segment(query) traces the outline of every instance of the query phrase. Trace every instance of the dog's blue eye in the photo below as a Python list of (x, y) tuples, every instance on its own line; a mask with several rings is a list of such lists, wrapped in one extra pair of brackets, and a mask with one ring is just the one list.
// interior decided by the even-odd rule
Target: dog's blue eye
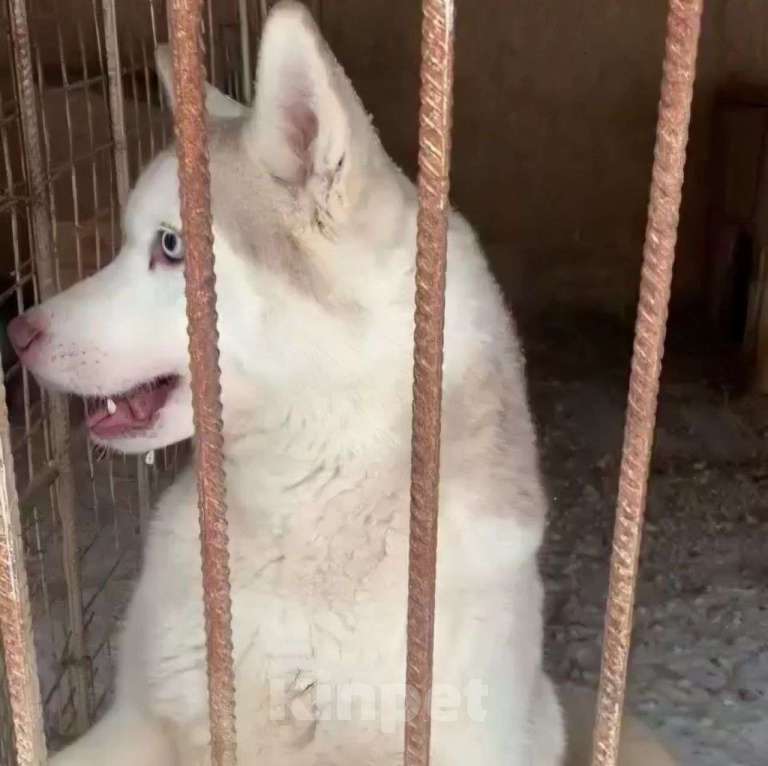
[(158, 233), (162, 252), (165, 258), (173, 262), (177, 262), (183, 259), (184, 255), (184, 250), (183, 241), (179, 234), (169, 229), (161, 229)]

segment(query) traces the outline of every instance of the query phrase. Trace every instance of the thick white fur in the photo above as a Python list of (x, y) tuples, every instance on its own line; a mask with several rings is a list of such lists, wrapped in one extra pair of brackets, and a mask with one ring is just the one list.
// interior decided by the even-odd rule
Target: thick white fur
[[(216, 266), (219, 301), (237, 696), (238, 760), (244, 766), (389, 765), (401, 761), (402, 720), (391, 706), (404, 680), (414, 254), (417, 206), (413, 187), (386, 156), (360, 102), (301, 5), (283, 1), (272, 12), (263, 35), (253, 115), (209, 88)], [(433, 762), (436, 766), (559, 766), (564, 758), (563, 722), (553, 686), (542, 670), (542, 586), (536, 561), (546, 514), (517, 338), (472, 230), (458, 214), (450, 221), (444, 385), (444, 420), (436, 627)], [(162, 153), (142, 175), (125, 210), (123, 249), (112, 265), (34, 310), (47, 333), (25, 363), (49, 386), (85, 395), (113, 395), (159, 375), (178, 373), (183, 379), (152, 429), (141, 436), (116, 440), (109, 446), (132, 453), (152, 449), (192, 435), (183, 273), (170, 265), (149, 269), (149, 249), (159, 225), (180, 227), (175, 155)], [(54, 766), (189, 766), (209, 763), (205, 658), (195, 481), (188, 472), (160, 499), (147, 543), (144, 568), (124, 622), (115, 703), (93, 730), (53, 759)], [(157, 69), (170, 90), (167, 54), (160, 53)], [(364, 701), (357, 709), (344, 702), (345, 694)], [(286, 714), (283, 695), (294, 703)]]

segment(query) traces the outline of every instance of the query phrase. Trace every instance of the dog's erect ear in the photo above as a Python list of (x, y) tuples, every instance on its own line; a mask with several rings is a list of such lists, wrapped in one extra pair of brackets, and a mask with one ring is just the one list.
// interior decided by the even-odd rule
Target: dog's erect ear
[(365, 176), (365, 167), (373, 155), (378, 141), (369, 119), (352, 86), (325, 43), (311, 15), (305, 7), (294, 0), (283, 0), (272, 9), (263, 31), (256, 78), (255, 108), (247, 131), (249, 151), (253, 151), (273, 176), (304, 192), (314, 206), (317, 219), (328, 224), (343, 216), (343, 208), (354, 200)]
[[(245, 106), (230, 98), (210, 84), (206, 82), (206, 108), (210, 116), (214, 118), (235, 118), (245, 116), (249, 111)], [(176, 102), (174, 91), (171, 50), (168, 44), (158, 45), (155, 54), (155, 66), (157, 75), (162, 85), (171, 110), (175, 110)]]

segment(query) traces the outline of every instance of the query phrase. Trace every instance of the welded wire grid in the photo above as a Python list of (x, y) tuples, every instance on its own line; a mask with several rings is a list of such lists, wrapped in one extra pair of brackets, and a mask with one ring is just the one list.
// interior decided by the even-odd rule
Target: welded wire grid
[(656, 414), (659, 384), (677, 235), (703, 0), (670, 0), (666, 44), (649, 207), (627, 409), (604, 636), (602, 664), (594, 738), (593, 766), (615, 766), (618, 757), (620, 726), (625, 691), (639, 553)]
[(196, 463), (200, 518), (203, 597), (206, 630), (211, 761), (214, 766), (234, 766), (236, 759), (235, 704), (229, 560), (223, 453), (222, 414), (215, 285), (205, 100), (203, 52), (200, 40), (202, 0), (171, 0), (171, 30), (174, 82), (177, 104), (175, 109), (182, 229), (186, 247), (185, 270), (192, 397), (196, 438)]
[[(56, 286), (62, 289), (96, 271), (110, 260), (120, 240), (119, 206), (116, 191), (113, 135), (110, 124), (109, 81), (105, 64), (105, 31), (100, 4), (94, 0), (81, 4), (81, 13), (66, 15), (56, 2), (50, 15), (30, 17), (37, 69), (36, 83), (43, 134), (47, 198), (56, 254)], [(69, 611), (70, 629), (53, 644), (56, 668), (45, 696), (49, 723), (55, 716), (59, 720), (49, 727), (51, 743), (84, 729), (109, 694), (113, 672), (111, 639), (115, 614), (125, 600), (128, 577), (136, 570), (134, 545), (137, 506), (133, 490), (134, 475), (123, 461), (107, 459), (88, 442), (83, 429), (81, 408), (74, 413), (73, 452), (78, 488), (68, 546), (63, 547), (60, 556), (64, 570), (78, 568), (79, 596), (70, 598)], [(81, 670), (81, 690), (70, 704), (62, 671), (74, 662)], [(58, 623), (55, 607), (49, 619), (55, 632)], [(55, 579), (57, 574), (46, 560), (48, 576)], [(76, 725), (67, 709), (72, 704)]]
[[(42, 458), (53, 471), (49, 497), (51, 510), (55, 509), (59, 532), (57, 540), (61, 554), (66, 610), (66, 623), (69, 629), (70, 670), (68, 674), (75, 711), (74, 725), (79, 729), (84, 728), (88, 721), (87, 676), (82, 619), (80, 582), (75, 531), (74, 506), (75, 502), (74, 481), (69, 453), (69, 421), (66, 400), (60, 394), (45, 399), (41, 397), (41, 430), (37, 435), (42, 437)], [(27, 242), (34, 243), (33, 254), (37, 289), (45, 298), (55, 293), (51, 228), (44, 197), (45, 181), (36, 98), (33, 80), (33, 64), (28, 22), (25, 3), (13, 0), (8, 9), (10, 32), (14, 57), (16, 93), (18, 97), (18, 118), (21, 128), (22, 146), (16, 148), (24, 158), (29, 221), (33, 236)], [(30, 484), (34, 479), (34, 444), (26, 428), (29, 476)], [(25, 426), (29, 425), (29, 388), (24, 385)], [(14, 241), (14, 258), (18, 273), (18, 250)], [(13, 461), (12, 451), (4, 457), (9, 463)], [(27, 744), (16, 742), (17, 750), (23, 749)], [(17, 289), (18, 300), (23, 300), (23, 293)], [(10, 666), (10, 654), (6, 654), (6, 661)], [(32, 647), (26, 648), (32, 654)]]
[[(50, 402), (9, 355), (4, 370), (11, 405), (12, 449), (16, 465), (48, 738), (53, 747), (85, 727), (110, 695), (114, 673), (111, 636), (125, 603), (139, 557), (138, 535), (146, 525), (150, 497), (171, 480), (185, 454), (184, 445), (161, 451), (149, 469), (143, 462), (105, 456), (87, 443), (82, 426), (82, 411), (74, 411), (73, 454), (78, 491), (63, 494), (73, 511), (67, 519), (66, 545), (62, 517), (61, 467), (53, 455)], [(62, 13), (55, 0), (42, 11), (39, 5), (20, 27), (28, 34), (30, 66), (25, 70), (26, 91), (37, 103), (38, 136), (43, 149), (35, 162), (43, 192), (34, 197), (44, 205), (54, 256), (43, 280), (47, 290), (64, 288), (108, 263), (120, 242), (119, 210), (131, 181), (171, 136), (171, 119), (153, 69), (153, 49), (168, 36), (164, 0), (117, 3), (113, 0), (81, 0), (76, 13)], [(0, 233), (9, 262), (0, 264), (0, 315), (3, 325), (38, 299), (41, 277), (33, 244), (29, 172), (21, 160), (24, 144), (13, 69), (0, 90), (3, 185), (0, 191)], [(205, 35), (212, 52), (215, 38), (232, 21), (219, 4), (209, 3)], [(10, 40), (9, 8), (27, 9), (21, 0), (2, 0), (2, 38)], [(11, 732), (0, 727), (0, 752), (7, 752)], [(227, 64), (217, 65), (227, 88)]]
[[(30, 284), (32, 267), (29, 257), (23, 257), (30, 252), (31, 228), (27, 205), (28, 192), (23, 176), (21, 153), (17, 150), (21, 143), (20, 120), (13, 84), (12, 77), (5, 77), (0, 83), (0, 254), (6, 258), (4, 269), (12, 269), (14, 273), (3, 279), (0, 297), (0, 336), (4, 378), (8, 401), (16, 405), (15, 409), (29, 400), (29, 388), (12, 363), (9, 343), (5, 332), (9, 316), (13, 314), (25, 286)], [(13, 673), (14, 658), (10, 658), (10, 670), (0, 658), (0, 764), (10, 764), (14, 759), (13, 717), (10, 704), (7, 673)], [(17, 568), (24, 556), (15, 536), (17, 524), (20, 528), (23, 522), (15, 517), (19, 507), (12, 504), (13, 498), (8, 495), (2, 508), (6, 540), (3, 546), (3, 561)], [(24, 605), (13, 605), (12, 601), (0, 608), (9, 622), (0, 633), (16, 629), (22, 638), (30, 638), (23, 621), (25, 613), (12, 611)], [(8, 422), (6, 410), (6, 420), (0, 419), (0, 426), (3, 430), (2, 462), (5, 472), (13, 472), (12, 446), (12, 425)], [(10, 43), (10, 28), (7, 8), (4, 4), (0, 9), (0, 29), (3, 45)], [(11, 579), (18, 573), (9, 570), (2, 574), (4, 599), (15, 589)], [(13, 706), (22, 705), (16, 716), (27, 717), (35, 713), (15, 697)], [(28, 647), (24, 647), (20, 655), (17, 648), (16, 660), (25, 660)], [(16, 626), (14, 616), (22, 621)], [(30, 742), (28, 747), (35, 748), (34, 742)], [(8, 640), (4, 650), (9, 651)], [(22, 499), (22, 509), (26, 506)]]
[[(1, 0), (0, 30), (8, 55), (9, 70), (0, 70), (0, 273), (0, 336), (10, 422), (9, 456), (15, 469), (48, 738), (52, 747), (86, 727), (110, 694), (114, 672), (111, 639), (137, 567), (139, 531), (146, 520), (136, 510), (173, 477), (184, 449), (165, 449), (149, 470), (137, 471), (135, 462), (98, 454), (86, 440), (80, 408), (73, 408), (72, 462), (67, 464), (69, 408), (63, 399), (50, 400), (17, 364), (4, 331), (9, 321), (31, 304), (97, 270), (111, 259), (120, 239), (119, 203), (125, 199), (125, 159), (130, 151), (137, 158), (128, 175), (133, 177), (170, 136), (170, 121), (150, 66), (156, 40), (165, 38), (163, 0), (147, 0), (118, 6), (130, 10), (130, 18), (111, 21), (115, 0), (81, 0), (75, 13), (63, 13), (57, 2), (34, 4), (30, 15), (23, 0)], [(9, 716), (0, 718), (0, 763), (7, 762), (10, 744)], [(120, 59), (120, 48), (136, 37), (142, 41), (133, 58)], [(134, 82), (138, 85), (126, 95), (116, 86)], [(117, 27), (122, 23), (126, 39), (117, 40)]]
[(427, 766), (429, 758), (435, 591), (442, 382), (446, 256), (449, 204), (449, 186), (451, 119), (453, 74), (454, 10), (452, 0), (424, 0), (423, 7), (419, 160), (419, 201), (416, 272), (410, 544), (407, 627), (405, 766)]

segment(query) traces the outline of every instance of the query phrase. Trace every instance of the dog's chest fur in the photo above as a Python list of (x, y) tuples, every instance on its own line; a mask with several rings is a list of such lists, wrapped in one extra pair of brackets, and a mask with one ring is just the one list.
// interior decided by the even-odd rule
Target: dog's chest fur
[[(294, 683), (299, 673), (308, 686), (322, 677), (327, 682), (391, 683), (401, 681), (404, 648), (408, 530), (407, 476), (398, 468), (384, 469), (319, 471), (300, 486), (258, 488), (243, 480), (247, 472), (229, 478), (231, 575), (236, 673), (238, 684), (261, 684), (266, 689)], [(150, 706), (177, 718), (180, 697), (204, 703), (205, 694), (190, 694), (191, 688), (201, 692), (205, 679), (204, 631), (195, 489), (191, 476), (183, 476), (162, 501), (149, 539), (145, 567), (129, 621), (149, 626), (142, 637), (126, 636), (126, 649), (134, 653), (136, 637), (141, 643), (140, 659), (149, 680)], [(189, 710), (190, 717), (204, 716), (204, 710)]]

